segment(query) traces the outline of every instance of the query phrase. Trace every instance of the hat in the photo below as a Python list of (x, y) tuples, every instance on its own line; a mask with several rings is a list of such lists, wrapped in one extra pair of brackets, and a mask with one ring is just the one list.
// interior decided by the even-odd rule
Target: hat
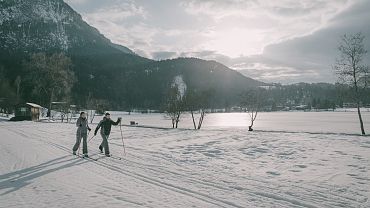
[(105, 112), (105, 116), (107, 116), (111, 114), (107, 112), (106, 114)]

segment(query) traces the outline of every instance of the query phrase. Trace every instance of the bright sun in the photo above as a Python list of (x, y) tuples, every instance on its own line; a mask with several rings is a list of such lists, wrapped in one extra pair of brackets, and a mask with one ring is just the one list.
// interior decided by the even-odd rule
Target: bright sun
[(206, 48), (231, 57), (237, 57), (243, 55), (245, 56), (255, 54), (259, 54), (262, 52), (263, 48), (266, 44), (265, 36), (262, 31), (254, 30), (250, 30), (242, 28), (235, 28), (235, 29), (224, 31), (213, 31), (209, 33), (209, 37), (211, 41), (207, 42), (204, 46)]

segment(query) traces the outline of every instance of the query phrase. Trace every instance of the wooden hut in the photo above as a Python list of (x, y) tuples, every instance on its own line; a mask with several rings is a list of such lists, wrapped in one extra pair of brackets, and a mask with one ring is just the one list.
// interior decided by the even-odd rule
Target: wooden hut
[(40, 117), (40, 112), (42, 108), (41, 106), (33, 103), (27, 103), (23, 104), (20, 104), (16, 106), (15, 113), (15, 117), (14, 117), (10, 120), (17, 121), (27, 120), (34, 121), (38, 121)]

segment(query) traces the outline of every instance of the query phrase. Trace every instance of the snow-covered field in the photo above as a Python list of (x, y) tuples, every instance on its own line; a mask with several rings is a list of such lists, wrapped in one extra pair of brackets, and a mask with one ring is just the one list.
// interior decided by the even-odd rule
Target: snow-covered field
[[(0, 207), (156, 207), (338, 207), (370, 207), (370, 137), (364, 137), (339, 133), (359, 133), (356, 120), (343, 123), (345, 119), (354, 118), (352, 114), (324, 114), (329, 112), (322, 114), (292, 114), (287, 118), (284, 113), (271, 115), (271, 120), (265, 118), (263, 113), (255, 127), (264, 131), (249, 132), (242, 126), (231, 126), (216, 124), (226, 120), (216, 115), (207, 115), (204, 129), (197, 131), (186, 129), (187, 121), (183, 121), (183, 129), (161, 129), (134, 127), (122, 127), (127, 155), (123, 155), (123, 151), (119, 127), (113, 127), (110, 143), (111, 151), (115, 158), (106, 158), (99, 154), (97, 148), (101, 139), (95, 136), (89, 144), (89, 155), (97, 161), (78, 158), (70, 153), (75, 140), (75, 124), (20, 122), (0, 122)], [(124, 115), (124, 121), (135, 120), (144, 125), (169, 126), (170, 122), (160, 115)], [(267, 125), (275, 119), (296, 124), (286, 129), (284, 123), (276, 126)], [(330, 134), (319, 134), (322, 125), (328, 125)], [(298, 122), (299, 116), (307, 116), (315, 121)], [(367, 122), (370, 114), (366, 114)], [(230, 124), (233, 120), (224, 122)], [(316, 125), (311, 123), (321, 121)], [(264, 128), (264, 119), (267, 123)]]
[[(326, 133), (358, 134), (361, 133), (357, 112), (349, 111), (332, 112), (328, 111), (329, 112), (260, 112), (254, 126), (255, 130), (264, 131), (293, 132)], [(250, 119), (248, 113), (215, 113), (206, 115), (203, 126), (204, 129), (227, 129), (234, 128), (247, 129), (250, 124)], [(171, 121), (164, 114), (134, 114), (128, 115), (124, 113), (115, 112), (115, 117), (119, 116), (123, 117), (124, 124), (129, 124), (129, 121), (134, 121), (141, 125), (161, 127), (171, 127)], [(190, 114), (183, 114), (180, 119), (179, 128), (194, 128)], [(366, 129), (370, 130), (370, 109), (362, 109), (362, 115)]]

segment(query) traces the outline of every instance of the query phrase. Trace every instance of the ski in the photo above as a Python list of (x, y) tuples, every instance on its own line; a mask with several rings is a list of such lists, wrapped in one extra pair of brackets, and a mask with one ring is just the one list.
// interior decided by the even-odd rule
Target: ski
[(84, 157), (81, 158), (83, 159), (90, 160), (97, 161), (100, 159), (98, 158)]
[(79, 155), (74, 155), (77, 157), (83, 159), (89, 160), (98, 161), (99, 158), (95, 158), (87, 157)]
[(111, 155), (110, 157), (113, 159), (119, 160), (123, 160), (123, 158)]
[(123, 160), (123, 158), (115, 156), (114, 157), (111, 153), (109, 157), (102, 153), (99, 154), (103, 156), (106, 158), (110, 158), (118, 160)]

